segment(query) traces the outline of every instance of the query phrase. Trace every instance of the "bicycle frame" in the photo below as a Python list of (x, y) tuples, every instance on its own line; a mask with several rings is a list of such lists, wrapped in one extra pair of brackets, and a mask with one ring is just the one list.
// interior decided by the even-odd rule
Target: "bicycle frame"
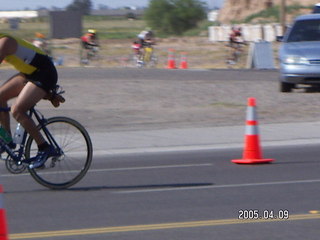
[[(7, 154), (2, 158), (0, 154), (0, 160), (4, 160), (7, 170), (13, 174), (18, 174), (22, 173), (26, 170), (28, 170), (33, 179), (41, 185), (51, 189), (65, 189), (79, 182), (86, 174), (91, 164), (93, 149), (92, 142), (88, 133), (82, 125), (74, 119), (62, 116), (51, 117), (47, 118), (33, 106), (27, 113), (28, 117), (36, 122), (37, 127), (47, 142), (54, 150), (50, 156), (50, 162), (37, 168), (31, 168), (28, 166), (37, 153), (37, 144), (30, 134), (24, 130), (21, 140), (20, 138), (15, 149), (11, 149), (4, 139), (0, 138), (0, 145)], [(44, 98), (50, 100), (54, 107), (60, 106), (57, 102), (62, 103), (65, 99), (60, 95), (65, 92), (58, 86)], [(0, 108), (0, 112), (9, 112), (11, 108)]]
[(144, 49), (145, 52), (144, 53), (144, 60), (145, 62), (149, 62), (151, 59), (151, 57), (153, 53), (153, 48), (150, 46), (146, 47)]
[[(7, 145), (1, 137), (0, 140), (0, 146), (4, 148), (6, 153), (10, 156), (17, 165), (21, 165), (24, 155), (24, 150), (28, 135), (28, 134), (25, 130), (24, 132), (22, 140), (22, 141), (18, 150), (13, 150), (8, 146)], [(58, 148), (60, 153), (61, 151), (57, 143), (48, 130), (45, 125), (46, 121), (47, 121), (43, 114), (42, 114), (33, 107), (29, 110), (28, 116), (31, 118), (34, 116), (38, 123), (38, 127), (42, 129), (47, 139), (51, 145), (55, 146), (56, 150)], [(5, 160), (7, 159), (2, 159)]]

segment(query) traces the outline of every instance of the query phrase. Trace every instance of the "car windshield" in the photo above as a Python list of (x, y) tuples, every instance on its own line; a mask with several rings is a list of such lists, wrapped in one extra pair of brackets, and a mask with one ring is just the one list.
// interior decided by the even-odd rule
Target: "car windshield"
[(320, 20), (316, 19), (318, 20), (305, 20), (297, 21), (292, 28), (287, 39), (287, 42), (292, 42), (311, 41), (320, 41)]

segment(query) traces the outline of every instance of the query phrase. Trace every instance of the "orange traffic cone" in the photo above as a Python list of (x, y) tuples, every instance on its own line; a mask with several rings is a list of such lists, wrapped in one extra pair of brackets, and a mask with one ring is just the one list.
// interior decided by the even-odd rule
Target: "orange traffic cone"
[(6, 220), (6, 215), (5, 211), (3, 207), (3, 199), (2, 195), (3, 193), (3, 189), (1, 185), (0, 186), (0, 240), (8, 240), (8, 234)]
[(169, 49), (168, 55), (168, 59), (167, 68), (170, 69), (176, 69), (175, 60), (175, 56), (174, 51), (173, 49)]
[(241, 159), (230, 160), (234, 163), (241, 164), (247, 164), (268, 163), (274, 161), (274, 159), (264, 159), (262, 156), (262, 151), (260, 147), (260, 143), (258, 129), (258, 125), (256, 109), (256, 103), (255, 98), (248, 98), (247, 116), (246, 123), (246, 129), (245, 144), (243, 152), (243, 158)]
[(186, 52), (182, 52), (181, 54), (180, 65), (180, 69), (187, 69), (188, 67), (187, 58), (186, 54), (187, 54)]

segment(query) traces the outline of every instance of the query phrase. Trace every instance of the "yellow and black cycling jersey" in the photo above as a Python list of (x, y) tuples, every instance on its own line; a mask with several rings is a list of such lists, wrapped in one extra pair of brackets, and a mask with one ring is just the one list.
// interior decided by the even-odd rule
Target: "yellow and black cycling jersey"
[(26, 74), (31, 74), (37, 70), (38, 68), (37, 64), (33, 64), (33, 62), (38, 54), (42, 55), (46, 55), (47, 54), (40, 49), (28, 42), (24, 40), (4, 33), (0, 33), (0, 39), (4, 37), (9, 37), (17, 41), (18, 46), (17, 47), (17, 51), (13, 54), (5, 57), (4, 60), (15, 67), (19, 72)]

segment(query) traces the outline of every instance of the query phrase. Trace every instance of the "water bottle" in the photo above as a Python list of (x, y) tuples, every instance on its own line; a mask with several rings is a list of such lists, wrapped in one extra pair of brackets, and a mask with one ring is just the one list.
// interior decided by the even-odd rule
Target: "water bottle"
[(11, 137), (7, 132), (1, 125), (0, 128), (0, 136), (4, 141), (7, 145), (8, 143), (12, 142), (12, 138)]
[(16, 127), (16, 128), (13, 139), (14, 143), (19, 144), (21, 144), (23, 139), (24, 131), (25, 131), (21, 124), (19, 122)]

